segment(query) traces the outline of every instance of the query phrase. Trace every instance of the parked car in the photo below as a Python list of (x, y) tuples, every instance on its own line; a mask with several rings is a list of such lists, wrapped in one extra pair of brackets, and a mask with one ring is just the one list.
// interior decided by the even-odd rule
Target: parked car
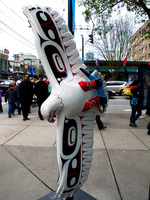
[(123, 93), (124, 87), (126, 83), (125, 81), (107, 81), (106, 84), (108, 89), (109, 89), (113, 90), (117, 93), (115, 94), (124, 95), (124, 91)]
[(130, 87), (133, 82), (134, 81), (130, 81), (126, 83), (124, 87), (124, 91), (123, 89), (124, 93), (124, 95), (129, 96), (131, 96), (131, 92)]
[(13, 83), (13, 80), (1, 79), (0, 80), (0, 87), (3, 91), (3, 95), (5, 95), (6, 92), (9, 87), (10, 86), (8, 85)]
[(107, 87), (108, 97), (108, 98), (112, 98), (111, 97), (116, 95), (116, 92), (115, 91), (108, 88)]

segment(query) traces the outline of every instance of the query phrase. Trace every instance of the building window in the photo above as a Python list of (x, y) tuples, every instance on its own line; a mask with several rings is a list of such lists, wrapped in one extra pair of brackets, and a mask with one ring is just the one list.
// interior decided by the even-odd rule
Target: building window
[(135, 44), (135, 49), (136, 51), (137, 47)]
[(145, 43), (145, 39), (143, 39), (142, 42), (143, 46)]
[(142, 48), (142, 52), (143, 54), (145, 49), (143, 48)]
[(144, 55), (142, 58), (142, 61), (144, 61)]

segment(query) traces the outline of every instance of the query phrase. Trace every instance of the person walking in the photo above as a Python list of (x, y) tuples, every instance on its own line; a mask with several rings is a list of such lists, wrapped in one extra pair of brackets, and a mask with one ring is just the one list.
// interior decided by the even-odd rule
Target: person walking
[(3, 91), (0, 87), (0, 113), (3, 113), (2, 100), (2, 95)]
[(43, 77), (39, 77), (39, 81), (35, 84), (35, 87), (34, 92), (37, 97), (37, 101), (39, 109), (38, 107), (38, 114), (41, 120), (42, 120), (44, 119), (41, 113), (40, 109), (43, 102), (47, 99), (48, 95), (48, 87), (47, 82), (46, 84), (43, 80)]
[(19, 80), (18, 79), (16, 88), (17, 96), (17, 105), (18, 115), (22, 114), (21, 113), (21, 107), (20, 98), (20, 94), (19, 90), (21, 81)]
[(30, 81), (29, 76), (27, 73), (25, 76), (25, 80), (20, 83), (20, 87), (19, 89), (21, 104), (22, 111), (23, 117), (23, 121), (29, 120), (28, 115), (30, 112), (30, 106), (32, 102), (33, 94), (33, 85)]
[(131, 91), (131, 101), (130, 101), (132, 112), (130, 118), (130, 123), (129, 125), (134, 127), (138, 127), (137, 126), (135, 122), (140, 116), (142, 113), (142, 101), (144, 98), (141, 91), (140, 90), (140, 84), (139, 80), (134, 80), (132, 84)]
[(97, 114), (95, 119), (99, 130), (105, 129), (106, 127), (101, 120), (99, 114), (98, 116)]
[(13, 84), (9, 84), (9, 88), (6, 92), (5, 97), (5, 101), (6, 103), (8, 99), (8, 117), (11, 118), (12, 113), (14, 116), (14, 112), (16, 108), (16, 104), (15, 104), (17, 100), (17, 93), (13, 86)]

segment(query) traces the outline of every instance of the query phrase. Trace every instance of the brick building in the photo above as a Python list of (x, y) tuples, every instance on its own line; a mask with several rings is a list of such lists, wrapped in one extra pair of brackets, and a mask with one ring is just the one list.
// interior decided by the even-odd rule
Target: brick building
[(150, 30), (150, 21), (147, 21), (142, 27), (137, 30), (139, 31), (136, 31), (134, 35), (129, 39), (129, 61), (144, 61), (149, 62), (150, 60), (150, 39), (145, 32), (148, 32), (146, 31)]

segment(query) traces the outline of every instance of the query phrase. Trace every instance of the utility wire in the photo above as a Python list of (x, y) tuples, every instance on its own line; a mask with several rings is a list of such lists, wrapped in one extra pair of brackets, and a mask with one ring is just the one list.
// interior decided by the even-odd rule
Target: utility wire
[(65, 0), (61, 0), (63, 1), (59, 4), (58, 8), (63, 4)]
[(15, 23), (12, 19), (7, 16), (4, 12), (0, 10), (1, 13), (10, 20), (14, 23)]
[(1, 23), (12, 31), (16, 34), (18, 35), (29, 43), (35, 46), (35, 45), (25, 38), (18, 33), (14, 30), (8, 26), (3, 22), (0, 20), (0, 24)]
[(25, 20), (23, 19), (18, 15), (8, 6), (3, 2), (0, 0), (0, 2), (10, 10), (12, 11), (10, 12), (12, 12), (19, 18), (23, 21)]
[(0, 29), (1, 30), (9, 35), (20, 42), (29, 47), (33, 49), (36, 49), (30, 46), (26, 43), (23, 42), (9, 33), (1, 28)]

